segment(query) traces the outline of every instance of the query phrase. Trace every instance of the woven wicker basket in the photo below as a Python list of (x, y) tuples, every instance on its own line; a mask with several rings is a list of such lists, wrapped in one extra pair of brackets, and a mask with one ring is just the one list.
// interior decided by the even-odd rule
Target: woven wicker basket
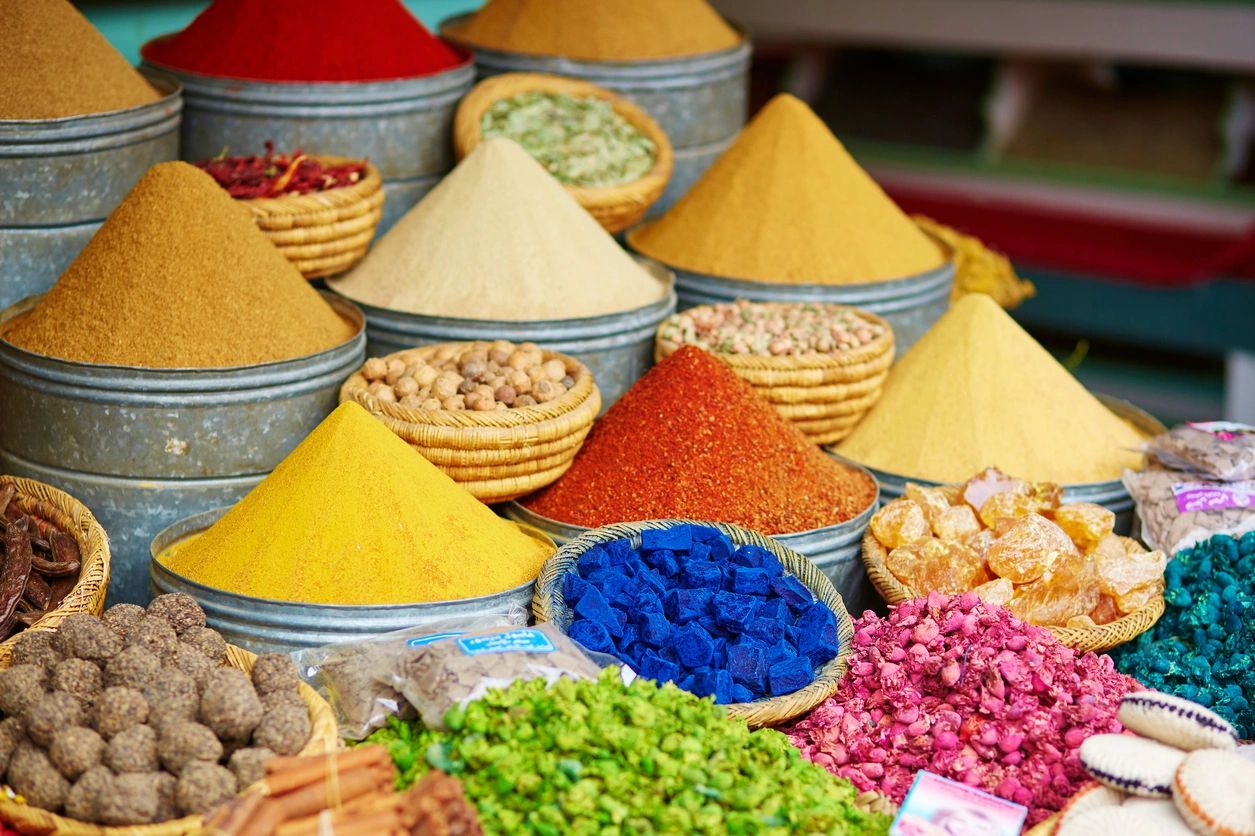
[(634, 181), (613, 186), (595, 187), (566, 186), (568, 191), (608, 232), (617, 233), (639, 222), (649, 208), (662, 194), (672, 174), (674, 155), (669, 138), (650, 116), (626, 99), (602, 87), (575, 79), (536, 73), (508, 73), (490, 77), (477, 84), (458, 106), (454, 122), (454, 147), (459, 160), (470, 153), (482, 140), (482, 117), (489, 107), (498, 100), (528, 92), (558, 93), (578, 97), (595, 97), (611, 102), (616, 112), (653, 141), (657, 150), (654, 165), (645, 175)]
[(679, 520), (659, 520), (609, 525), (589, 531), (561, 547), (542, 567), (537, 583), (532, 608), (537, 622), (552, 622), (565, 633), (571, 623), (572, 615), (562, 596), (562, 579), (569, 572), (576, 571), (579, 557), (592, 546), (627, 537), (639, 542), (640, 531), (647, 529), (664, 529), (683, 524), (697, 524), (719, 529), (735, 543), (759, 546), (773, 553), (781, 562), (785, 570), (796, 577), (836, 615), (840, 652), (819, 670), (814, 681), (802, 689), (784, 696), (725, 706), (732, 716), (744, 718), (749, 726), (756, 728), (780, 724), (806, 713), (836, 692), (840, 680), (847, 670), (853, 635), (853, 624), (841, 598), (829, 579), (807, 558), (771, 539), (749, 530), (728, 524)]
[[(572, 373), (575, 385), (557, 400), (534, 406), (485, 412), (412, 409), (378, 399), (368, 392), (366, 379), (359, 370), (341, 387), (340, 402), (352, 400), (366, 408), (396, 434), (483, 502), (492, 503), (518, 498), (548, 485), (565, 473), (585, 439), (600, 408), (602, 398), (590, 371), (575, 359), (556, 352), (544, 351), (544, 360), (560, 359)], [(403, 358), (425, 359), (444, 347), (471, 348), (476, 342), (437, 344), (395, 353), (384, 359)]]
[[(1165, 605), (1162, 593), (1147, 605), (1112, 622), (1091, 628), (1074, 628), (1055, 626), (1045, 627), (1064, 644), (1082, 652), (1101, 652), (1130, 641), (1153, 626), (1164, 612)], [(887, 552), (869, 529), (863, 540), (862, 556), (870, 581), (888, 605), (893, 605), (922, 595), (897, 579), (886, 566)]]
[[(330, 276), (344, 271), (355, 265), (365, 255), (382, 215), (382, 207), (385, 199), (380, 172), (368, 162), (363, 178), (355, 184), (325, 191), (239, 201), (248, 208), (258, 226), (268, 237), (308, 279)], [(355, 161), (344, 157), (318, 156), (317, 160), (326, 165), (341, 165)]]
[(0, 669), (7, 668), (11, 661), (12, 648), (19, 636), (28, 631), (55, 629), (66, 616), (76, 613), (101, 614), (105, 600), (110, 570), (110, 551), (105, 531), (86, 507), (69, 495), (46, 484), (18, 477), (0, 476), (0, 488), (11, 484), (17, 489), (13, 501), (25, 511), (53, 524), (74, 538), (78, 545), (81, 559), (80, 575), (76, 584), (58, 607), (26, 629), (0, 644)]
[[(68, 836), (177, 836), (202, 833), (202, 816), (191, 816), (151, 825), (110, 827), (68, 819), (25, 804), (18, 804), (8, 800), (0, 793), (0, 821), (9, 824), (23, 834), (64, 834)], [(320, 754), (340, 748), (340, 739), (335, 718), (330, 706), (310, 687), (302, 682), (299, 686), (300, 694), (309, 710), (311, 723), (311, 737), (299, 754), (308, 755)], [(229, 645), (227, 649), (228, 664), (249, 674), (257, 657), (248, 651)]]
[[(834, 354), (814, 354), (795, 356), (766, 356), (717, 353), (719, 357), (818, 445), (833, 444), (848, 435), (879, 398), (894, 357), (894, 337), (890, 325), (874, 313), (835, 304), (824, 304), (835, 312), (847, 309), (866, 322), (884, 327), (884, 333), (866, 346)], [(662, 334), (668, 325), (707, 305), (673, 315), (660, 325), (655, 338), (655, 360), (660, 361), (680, 348), (681, 344), (662, 339)], [(754, 307), (774, 307), (783, 303), (754, 303)]]

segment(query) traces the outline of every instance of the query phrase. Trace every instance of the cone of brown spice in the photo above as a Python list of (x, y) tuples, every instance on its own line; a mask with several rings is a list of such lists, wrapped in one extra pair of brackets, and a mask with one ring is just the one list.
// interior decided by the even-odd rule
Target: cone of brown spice
[(0, 337), (28, 351), (77, 362), (151, 368), (218, 368), (280, 361), (329, 349), (351, 338), (353, 331), (255, 225), (247, 212), (205, 173), (183, 162), (155, 165), (130, 192), (38, 306), (6, 327)]

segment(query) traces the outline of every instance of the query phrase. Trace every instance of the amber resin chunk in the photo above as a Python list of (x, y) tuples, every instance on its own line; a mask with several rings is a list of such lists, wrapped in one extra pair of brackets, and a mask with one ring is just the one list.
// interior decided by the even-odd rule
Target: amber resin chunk
[(1077, 553), (1076, 546), (1061, 528), (1041, 515), (1030, 514), (1017, 520), (1003, 532), (999, 531), (999, 537), (990, 547), (985, 557), (990, 569), (998, 575), (1009, 579), (1015, 583), (1027, 583), (1037, 580), (1052, 571), (1063, 560)]
[(1082, 551), (1091, 552), (1099, 541), (1113, 533), (1115, 521), (1115, 513), (1102, 506), (1091, 503), (1073, 503), (1056, 508), (1052, 516), (1055, 522), (1063, 529)]
[(874, 536), (888, 551), (909, 543), (930, 537), (930, 529), (923, 509), (914, 501), (907, 499), (896, 499), (875, 512), (870, 522), (870, 527)]
[(950, 543), (930, 538), (893, 549), (886, 562), (889, 569), (898, 579), (918, 592), (939, 591), (949, 594), (960, 594), (984, 583), (988, 578), (982, 558), (971, 548), (961, 543)]

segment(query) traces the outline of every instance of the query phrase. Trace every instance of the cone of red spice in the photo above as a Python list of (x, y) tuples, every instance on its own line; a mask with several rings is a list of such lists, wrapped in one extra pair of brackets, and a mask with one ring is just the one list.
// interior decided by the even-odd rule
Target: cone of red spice
[(215, 0), (182, 31), (147, 43), (142, 50), (143, 59), (159, 66), (211, 76), (283, 82), (353, 82), (398, 79), (428, 75), (463, 64), (467, 57), (432, 34), (397, 0)]
[(569, 524), (592, 527), (613, 523), (665, 518), (688, 518), (737, 524), (767, 534), (788, 534), (838, 524), (858, 515), (874, 501), (876, 486), (870, 477), (827, 456), (721, 361), (690, 345), (669, 356), (645, 375), (598, 421), (567, 473), (554, 484), (522, 502), (535, 513)]

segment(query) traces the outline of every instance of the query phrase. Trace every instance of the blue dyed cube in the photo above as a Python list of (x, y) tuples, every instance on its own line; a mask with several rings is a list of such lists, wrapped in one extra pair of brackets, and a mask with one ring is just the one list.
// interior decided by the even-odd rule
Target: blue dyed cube
[(796, 649), (786, 641), (782, 640), (768, 648), (767, 653), (767, 663), (769, 667), (784, 661), (797, 657)]
[(726, 670), (716, 670), (713, 676), (714, 682), (713, 693), (717, 704), (723, 705), (728, 704), (734, 701), (733, 691), (734, 684), (729, 672)]
[(604, 625), (611, 634), (616, 637), (621, 636), (628, 624), (628, 618), (627, 613), (621, 610), (611, 609), (613, 621)]
[(800, 612), (812, 603), (813, 597), (809, 589), (795, 577), (790, 575), (782, 575), (771, 582), (772, 589), (788, 606), (795, 613)]
[(604, 545), (608, 560), (608, 565), (612, 567), (625, 565), (628, 561), (635, 553), (629, 540), (625, 538), (620, 538)]
[(680, 664), (690, 669), (695, 669), (709, 665), (713, 657), (714, 641), (710, 635), (699, 624), (691, 623), (674, 631), (670, 641), (674, 647), (677, 659)]
[(576, 620), (571, 626), (568, 634), (571, 639), (590, 651), (605, 653), (614, 653), (615, 649), (611, 638), (608, 632), (601, 624), (588, 620)]
[(671, 632), (671, 625), (662, 613), (649, 612), (642, 615), (638, 622), (638, 633), (641, 641), (653, 647), (661, 647), (667, 640)]
[(796, 622), (796, 626), (803, 638), (811, 636), (833, 644), (838, 642), (838, 634), (836, 618), (830, 609), (823, 603), (819, 601), (815, 601), (801, 613)]
[(644, 562), (658, 573), (662, 578), (671, 578), (677, 576), (679, 569), (679, 562), (675, 553), (666, 549), (644, 553)]
[(732, 702), (737, 703), (747, 703), (756, 700), (756, 695), (751, 690), (742, 685), (733, 683), (732, 692)]
[(728, 562), (733, 552), (733, 546), (727, 538), (722, 536), (707, 542), (710, 548), (710, 561), (721, 563)]
[(731, 571), (732, 591), (740, 594), (751, 595), (765, 595), (769, 592), (771, 579), (769, 575), (763, 568), (737, 567)]
[(594, 546), (580, 556), (577, 561), (577, 569), (581, 577), (590, 581), (597, 581), (609, 566), (609, 559), (605, 550), (600, 546)]
[(696, 542), (709, 543), (724, 537), (719, 530), (709, 526), (692, 526), (691, 533), (692, 539)]
[(720, 591), (714, 594), (712, 598), (712, 610), (714, 614), (716, 623), (723, 628), (731, 630), (744, 630), (754, 616), (757, 601), (752, 596)]
[(678, 687), (686, 691), (692, 692), (696, 682), (696, 676), (691, 674), (682, 676), (677, 679), (673, 680)]
[(678, 679), (680, 675), (680, 668), (675, 664), (662, 658), (652, 651), (646, 650), (641, 654), (637, 668), (638, 674), (645, 678), (654, 680), (660, 684)]
[(808, 635), (804, 635), (798, 645), (799, 655), (806, 657), (814, 668), (820, 668), (835, 657), (839, 651), (839, 643), (820, 638), (813, 638)]
[(640, 638), (639, 629), (637, 626), (629, 622), (622, 629), (620, 635), (616, 637), (616, 646), (622, 649), (638, 642)]
[(633, 604), (639, 589), (635, 580), (612, 571), (607, 572), (600, 585), (600, 589), (604, 597), (610, 605), (619, 608), (630, 608)]
[(590, 585), (573, 608), (574, 615), (592, 621), (607, 627), (617, 622), (616, 614), (597, 587)]
[(760, 568), (769, 575), (770, 580), (774, 580), (784, 574), (784, 569), (778, 558), (770, 554), (770, 560), (764, 560)]
[(705, 616), (708, 611), (712, 593), (707, 589), (672, 589), (665, 598), (665, 611), (672, 623), (683, 624)]
[(777, 559), (769, 551), (759, 546), (746, 544), (738, 547), (732, 557), (732, 562), (738, 566), (750, 568), (760, 568), (766, 563)]
[(673, 646), (671, 642), (668, 642), (656, 651), (659, 657), (671, 663), (679, 665)]
[(789, 618), (789, 613), (787, 605), (779, 597), (773, 597), (766, 600), (760, 601), (757, 605), (754, 616), (760, 618), (766, 618), (783, 623)]
[(667, 549), (673, 551), (686, 551), (691, 547), (693, 526), (687, 525), (678, 525), (665, 529), (646, 529), (641, 532), (641, 548), (646, 551), (658, 549)]
[(804, 657), (799, 657), (777, 663), (770, 668), (768, 675), (769, 692), (773, 696), (779, 696), (791, 693), (809, 684), (813, 679), (813, 670), (808, 659)]
[(711, 554), (711, 548), (707, 543), (695, 541), (689, 550), (687, 556), (690, 561), (700, 561), (705, 562), (710, 560)]
[(636, 596), (633, 603), (633, 609), (637, 615), (649, 612), (660, 613), (664, 613), (664, 606), (661, 596), (651, 590), (641, 590)]
[(750, 644), (729, 645), (727, 652), (727, 667), (733, 680), (760, 693), (764, 690), (766, 682), (767, 664), (767, 654), (761, 646)]
[(799, 643), (800, 633), (796, 626), (786, 622), (784, 630), (785, 638), (788, 642), (796, 648)]
[(721, 667), (726, 666), (727, 661), (726, 650), (728, 645), (728, 641), (725, 637), (713, 636), (713, 642), (712, 665)]
[(654, 571), (643, 566), (637, 576), (639, 582), (642, 587), (647, 587), (658, 595), (664, 595), (667, 589), (667, 583)]
[(784, 640), (784, 632), (782, 622), (770, 619), (756, 617), (751, 619), (745, 631), (748, 636), (763, 645), (770, 646)]
[(691, 561), (686, 559), (681, 564), (681, 581), (684, 587), (695, 589), (705, 589), (716, 590), (721, 586), (722, 576), (718, 565), (708, 562)]
[(577, 572), (569, 572), (564, 575), (563, 580), (562, 594), (564, 600), (568, 606), (574, 606), (590, 586), (588, 582), (581, 578)]
[(712, 696), (715, 692), (716, 683), (714, 671), (705, 668), (697, 671), (693, 675), (693, 683), (691, 688), (687, 689), (696, 696), (703, 697)]

